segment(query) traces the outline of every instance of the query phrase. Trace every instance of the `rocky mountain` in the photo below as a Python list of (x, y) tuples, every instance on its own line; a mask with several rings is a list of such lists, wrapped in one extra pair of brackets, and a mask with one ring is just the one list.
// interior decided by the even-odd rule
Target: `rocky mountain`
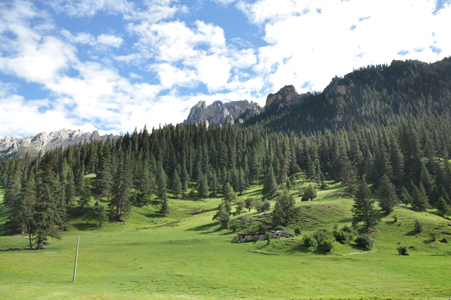
[(261, 107), (256, 103), (246, 100), (232, 101), (224, 104), (222, 101), (216, 101), (207, 107), (205, 101), (199, 101), (196, 105), (192, 107), (187, 118), (182, 124), (195, 123), (199, 124), (204, 122), (208, 125), (212, 124), (223, 125), (234, 124), (236, 119), (240, 118), (242, 119), (254, 116), (261, 112)]
[(280, 109), (288, 107), (302, 103), (307, 94), (298, 94), (295, 88), (291, 85), (287, 85), (274, 94), (269, 94), (266, 101), (265, 110), (276, 108), (274, 109)]
[(37, 156), (40, 151), (44, 152), (48, 150), (52, 150), (61, 147), (66, 147), (70, 145), (74, 145), (85, 141), (87, 142), (97, 140), (106, 140), (107, 137), (114, 138), (112, 135), (106, 135), (100, 136), (97, 130), (92, 132), (85, 132), (78, 130), (63, 129), (63, 130), (54, 131), (48, 134), (45, 131), (34, 136), (20, 138), (6, 137), (0, 140), (0, 159), (6, 159), (16, 157), (24, 157), (27, 151), (31, 157)]

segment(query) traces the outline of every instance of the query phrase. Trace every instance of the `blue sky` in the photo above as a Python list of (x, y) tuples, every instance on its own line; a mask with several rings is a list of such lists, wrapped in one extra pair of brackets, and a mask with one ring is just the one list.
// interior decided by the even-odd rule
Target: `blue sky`
[(189, 1), (155, 0), (136, 1), (120, 0), (57, 0), (13, 1), (5, 0), (0, 2), (0, 137), (10, 136), (17, 137), (66, 128), (88, 131), (97, 129), (102, 132), (123, 133), (143, 128), (145, 124), (150, 128), (165, 124), (182, 122), (193, 105), (204, 99), (209, 104), (216, 100), (226, 101), (247, 99), (264, 105), (268, 93), (276, 92), (285, 85), (292, 84), (299, 92), (320, 91), (326, 87), (332, 77), (345, 75), (354, 69), (372, 64), (390, 63), (393, 59), (416, 59), (427, 62), (434, 62), (451, 55), (451, 1), (405, 0), (350, 0), (346, 1), (332, 0), (299, 1), (293, 0), (193, 0)]

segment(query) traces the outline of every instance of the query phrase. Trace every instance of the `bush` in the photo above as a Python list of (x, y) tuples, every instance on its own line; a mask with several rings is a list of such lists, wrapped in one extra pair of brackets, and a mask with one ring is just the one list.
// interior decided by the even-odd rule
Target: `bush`
[(332, 240), (332, 234), (328, 231), (324, 229), (320, 230), (318, 230), (314, 233), (313, 233), (312, 237), (316, 240), (318, 244), (321, 244), (322, 241), (326, 239)]
[(420, 233), (421, 231), (422, 233), (423, 228), (422, 224), (416, 219), (414, 223), (414, 227), (416, 231)]
[(302, 241), (302, 245), (305, 247), (318, 247), (318, 243), (317, 243), (316, 239), (313, 238), (309, 236), (304, 236)]
[(275, 227), (275, 230), (278, 230), (285, 231), (285, 228), (283, 226), (279, 225)]
[(397, 249), (397, 250), (400, 256), (401, 255), (409, 255), (408, 252), (407, 247), (405, 246), (399, 246)]
[(333, 231), (333, 235), (336, 241), (337, 241), (343, 244), (346, 243), (348, 243), (353, 240), (353, 237), (354, 235), (346, 231), (342, 230), (338, 231)]
[(333, 248), (333, 243), (332, 241), (328, 239), (324, 239), (319, 246), (319, 248), (323, 249), (326, 252), (331, 252), (331, 251)]
[(294, 233), (296, 235), (301, 235), (301, 231), (300, 228), (296, 227), (298, 228), (295, 228)]
[(373, 240), (367, 235), (360, 235), (355, 241), (358, 247), (362, 248), (367, 250), (373, 247), (374, 247), (374, 240)]

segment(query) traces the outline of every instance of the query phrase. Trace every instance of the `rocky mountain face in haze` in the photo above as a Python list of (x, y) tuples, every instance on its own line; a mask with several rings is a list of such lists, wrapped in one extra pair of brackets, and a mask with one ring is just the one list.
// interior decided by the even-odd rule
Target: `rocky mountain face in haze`
[(85, 132), (78, 130), (63, 129), (63, 130), (54, 131), (48, 134), (44, 132), (38, 134), (34, 136), (20, 138), (6, 137), (0, 140), (0, 159), (19, 157), (24, 157), (27, 151), (31, 157), (37, 156), (40, 151), (44, 152), (48, 150), (52, 150), (60, 147), (64, 148), (71, 145), (75, 145), (81, 142), (88, 142), (98, 140), (106, 140), (108, 136), (113, 139), (115, 137), (111, 135), (106, 135), (100, 136), (97, 130), (92, 132)]
[(260, 106), (256, 103), (245, 100), (239, 101), (232, 101), (224, 104), (222, 101), (216, 101), (207, 107), (205, 101), (199, 101), (196, 105), (192, 107), (187, 118), (182, 124), (194, 123), (198, 124), (206, 122), (207, 126), (212, 124), (223, 125), (234, 124), (236, 119), (241, 118), (248, 118), (259, 114), (261, 110)]

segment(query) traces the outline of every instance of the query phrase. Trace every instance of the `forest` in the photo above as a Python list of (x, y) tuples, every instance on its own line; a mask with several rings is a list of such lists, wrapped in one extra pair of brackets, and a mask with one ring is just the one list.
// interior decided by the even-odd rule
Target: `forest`
[[(172, 210), (167, 199), (183, 199), (188, 196), (203, 199), (220, 196), (225, 197), (215, 216), (223, 228), (228, 228), (233, 205), (240, 211), (254, 204), (235, 197), (236, 192), (239, 196), (258, 182), (263, 182), (264, 186), (259, 205), (262, 211), (268, 210), (265, 200), (277, 199), (277, 190), (294, 190), (301, 173), (314, 182), (318, 189), (327, 190), (327, 182), (342, 182), (348, 195), (356, 197), (356, 207), (368, 205), (357, 200), (369, 200), (365, 193), (380, 193), (379, 205), (383, 213), (388, 214), (401, 203), (421, 212), (434, 207), (441, 216), (446, 214), (451, 203), (451, 168), (449, 162), (449, 153), (451, 149), (451, 58), (429, 65), (416, 61), (394, 62), (390, 65), (371, 66), (354, 71), (343, 78), (334, 79), (333, 84), (348, 86), (349, 90), (345, 94), (334, 91), (332, 84), (322, 92), (311, 93), (303, 103), (291, 109), (268, 109), (261, 114), (247, 120), (243, 126), (170, 125), (148, 131), (144, 128), (121, 136), (116, 140), (96, 141), (47, 152), (32, 160), (28, 155), (19, 159), (0, 162), (0, 185), (5, 189), (4, 204), (10, 213), (7, 224), (11, 232), (29, 234), (29, 247), (43, 248), (50, 238), (59, 238), (58, 226), (63, 228), (69, 219), (79, 217), (90, 218), (102, 224), (109, 221), (125, 222), (134, 206), (160, 205), (160, 216), (164, 218)], [(272, 217), (272, 226), (288, 225), (291, 219), (288, 206), (276, 205)], [(91, 196), (101, 200), (90, 204)], [(355, 214), (355, 224), (363, 221)], [(364, 222), (363, 227), (371, 227), (372, 223)], [(303, 200), (313, 198), (306, 193)]]

